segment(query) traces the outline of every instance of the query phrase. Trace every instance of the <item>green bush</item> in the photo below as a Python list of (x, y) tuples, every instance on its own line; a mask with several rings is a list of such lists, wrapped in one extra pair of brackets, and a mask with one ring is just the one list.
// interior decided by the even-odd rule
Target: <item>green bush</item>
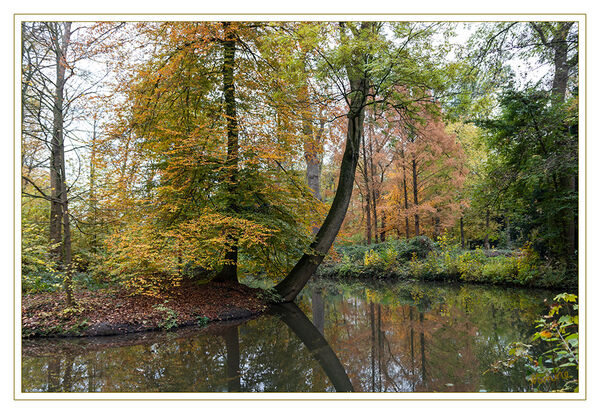
[(178, 325), (177, 321), (178, 317), (177, 312), (165, 305), (169, 302), (165, 300), (162, 304), (154, 305), (154, 309), (162, 313), (164, 318), (158, 323), (158, 327), (165, 330), (169, 330), (177, 327)]
[(397, 261), (404, 262), (411, 260), (413, 254), (417, 254), (418, 257), (422, 259), (427, 257), (430, 252), (436, 250), (436, 245), (432, 240), (425, 236), (420, 236), (405, 240), (392, 239), (385, 242), (366, 245), (359, 244), (336, 246), (336, 250), (343, 256), (346, 256), (350, 261), (357, 262), (363, 262), (366, 253), (372, 251), (383, 257), (384, 261), (390, 263)]
[(399, 255), (400, 259), (404, 260), (408, 260), (412, 259), (415, 254), (418, 258), (423, 259), (427, 257), (430, 253), (436, 251), (436, 246), (434, 242), (426, 236), (419, 236), (410, 239), (404, 243), (403, 250), (399, 250)]
[(62, 278), (55, 265), (50, 257), (49, 252), (52, 246), (49, 244), (45, 235), (45, 228), (37, 223), (32, 223), (23, 221), (22, 226), (21, 238), (22, 242), (21, 247), (21, 255), (22, 289), (23, 293), (38, 293), (59, 290), (62, 286)]
[(363, 245), (345, 246), (337, 248), (342, 258), (337, 262), (329, 262), (319, 268), (319, 275), (326, 276), (350, 278), (369, 277), (385, 278), (392, 277), (425, 280), (453, 281), (458, 280), (475, 283), (506, 284), (522, 286), (549, 287), (566, 287), (576, 284), (576, 277), (569, 273), (566, 266), (555, 263), (543, 262), (529, 243), (517, 251), (499, 250), (485, 250), (478, 248), (474, 250), (463, 250), (444, 235), (435, 243), (425, 236), (417, 237), (407, 240), (393, 240), (367, 246)]
[[(563, 293), (554, 297), (554, 301), (550, 307), (548, 314), (538, 319), (535, 333), (531, 338), (530, 343), (514, 342), (509, 345), (507, 358), (494, 362), (491, 366), (489, 371), (500, 372), (510, 375), (511, 370), (517, 363), (524, 363), (528, 373), (527, 379), (530, 383), (534, 391), (550, 392), (549, 391), (578, 392), (579, 348), (578, 299), (575, 294)], [(533, 347), (534, 344), (546, 346)]]
[(488, 259), (483, 265), (481, 271), (481, 281), (488, 281), (492, 283), (500, 283), (512, 281), (517, 281), (518, 268), (516, 258), (508, 257), (499, 256)]

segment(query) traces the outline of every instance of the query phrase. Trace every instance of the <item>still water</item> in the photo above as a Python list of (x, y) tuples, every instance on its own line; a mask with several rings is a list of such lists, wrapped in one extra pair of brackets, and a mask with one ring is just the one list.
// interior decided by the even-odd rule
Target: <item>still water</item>
[(306, 287), (297, 300), (297, 305), (289, 304), (275, 308), (269, 313), (242, 323), (212, 324), (204, 328), (184, 328), (172, 331), (96, 338), (24, 340), (22, 358), (22, 391), (27, 392), (317, 392), (344, 391), (373, 392), (508, 392), (531, 391), (524, 370), (518, 368), (508, 373), (494, 373), (487, 371), (492, 363), (505, 357), (507, 345), (514, 341), (526, 341), (534, 330), (534, 322), (546, 309), (544, 299), (551, 299), (553, 294), (547, 291), (475, 286), (410, 283), (388, 284), (362, 283), (350, 284), (316, 281)]

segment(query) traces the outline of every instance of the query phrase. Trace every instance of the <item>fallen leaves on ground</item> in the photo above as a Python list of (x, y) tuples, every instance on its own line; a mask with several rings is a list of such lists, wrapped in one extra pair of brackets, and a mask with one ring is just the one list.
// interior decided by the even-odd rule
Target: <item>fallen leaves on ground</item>
[(22, 304), (22, 325), (23, 337), (46, 336), (80, 336), (94, 334), (94, 327), (103, 327), (103, 332), (118, 333), (136, 332), (159, 328), (169, 316), (175, 315), (177, 327), (197, 323), (199, 318), (205, 318), (209, 321), (225, 320), (259, 313), (265, 310), (267, 306), (265, 301), (258, 296), (260, 289), (254, 289), (241, 284), (225, 283), (211, 283), (200, 285), (190, 282), (160, 297), (132, 296), (123, 291), (113, 290), (89, 290), (81, 289), (74, 292), (75, 305), (67, 309), (64, 293), (56, 292), (23, 296)]

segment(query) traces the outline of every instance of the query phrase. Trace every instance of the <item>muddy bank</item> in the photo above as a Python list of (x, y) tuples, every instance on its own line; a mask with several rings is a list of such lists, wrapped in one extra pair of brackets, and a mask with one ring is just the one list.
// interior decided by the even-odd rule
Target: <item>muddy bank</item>
[(241, 285), (221, 283), (212, 283), (200, 285), (190, 283), (160, 297), (130, 296), (125, 292), (114, 290), (77, 290), (74, 296), (76, 305), (70, 308), (66, 307), (64, 293), (58, 292), (24, 296), (22, 303), (22, 338), (43, 337), (63, 337), (104, 336), (125, 334), (156, 330), (168, 330), (188, 326), (203, 326), (210, 322), (244, 319), (260, 314), (267, 309), (267, 302), (261, 296), (262, 290)]

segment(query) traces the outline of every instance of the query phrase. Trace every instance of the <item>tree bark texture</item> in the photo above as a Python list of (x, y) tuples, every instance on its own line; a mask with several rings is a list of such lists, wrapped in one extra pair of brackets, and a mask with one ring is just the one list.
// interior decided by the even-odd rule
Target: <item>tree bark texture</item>
[(413, 189), (413, 201), (415, 208), (414, 220), (415, 222), (415, 236), (420, 236), (420, 227), (418, 210), (417, 209), (419, 204), (418, 199), (418, 181), (417, 162), (413, 157), (412, 162), (412, 167)]
[(64, 261), (64, 247), (62, 230), (63, 222), (63, 195), (66, 191), (66, 178), (64, 174), (64, 91), (66, 80), (66, 65), (67, 51), (70, 42), (71, 28), (71, 22), (66, 22), (61, 25), (57, 23), (49, 23), (50, 34), (53, 38), (53, 46), (56, 58), (56, 74), (55, 89), (53, 99), (53, 123), (50, 150), (50, 241), (52, 245), (51, 252), (57, 262)]
[(363, 134), (364, 106), (367, 94), (368, 82), (364, 77), (350, 80), (352, 91), (348, 116), (348, 125), (345, 150), (342, 159), (337, 190), (329, 211), (313, 242), (310, 246), (310, 250), (304, 254), (287, 276), (274, 288), (284, 302), (288, 302), (294, 299), (314, 273), (329, 250), (342, 225), (349, 204), (353, 189), (356, 169), (359, 157), (361, 140)]
[(56, 77), (53, 107), (53, 122), (50, 159), (50, 179), (51, 183), (50, 202), (50, 232), (51, 252), (55, 259), (61, 266), (64, 273), (63, 285), (66, 296), (66, 307), (73, 306), (72, 277), (72, 249), (66, 177), (64, 120), (65, 110), (64, 99), (67, 63), (67, 54), (70, 43), (72, 22), (63, 23), (50, 23), (49, 26), (56, 58)]
[[(226, 170), (228, 197), (228, 209), (230, 213), (235, 213), (237, 209), (236, 201), (239, 148), (238, 135), (237, 111), (235, 99), (234, 67), (235, 65), (235, 52), (236, 44), (235, 35), (230, 27), (231, 22), (222, 22), (225, 37), (222, 43), (223, 47), (224, 59), (222, 68), (224, 101), (227, 130), (227, 147)], [(227, 242), (227, 248), (224, 258), (224, 264), (220, 272), (213, 280), (219, 282), (238, 282), (237, 275), (238, 247), (238, 237), (234, 235), (228, 235)]]

